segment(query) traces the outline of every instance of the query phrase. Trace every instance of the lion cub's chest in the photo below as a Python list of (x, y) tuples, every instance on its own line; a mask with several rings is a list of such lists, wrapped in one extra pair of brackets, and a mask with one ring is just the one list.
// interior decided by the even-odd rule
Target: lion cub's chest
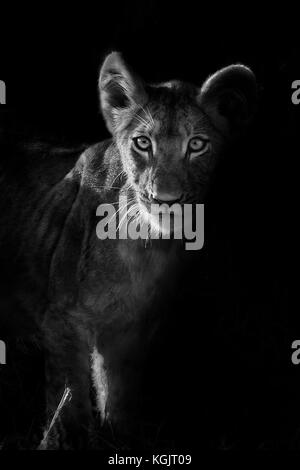
[(130, 279), (132, 295), (138, 298), (150, 297), (156, 289), (163, 288), (169, 276), (171, 277), (172, 268), (176, 263), (176, 256), (173, 250), (162, 250), (155, 246), (146, 247), (146, 248), (139, 246), (138, 248), (134, 247), (127, 243), (119, 243), (118, 250), (119, 255), (124, 265)]
[(99, 262), (88, 270), (88, 276), (82, 288), (80, 297), (82, 304), (90, 310), (94, 311), (99, 321), (127, 316), (133, 317), (150, 308), (155, 300), (164, 296), (167, 287), (172, 281), (177, 263), (176, 251), (172, 248), (165, 250), (155, 246), (144, 247), (133, 241), (117, 241), (113, 246), (103, 244), (101, 252), (97, 254)]

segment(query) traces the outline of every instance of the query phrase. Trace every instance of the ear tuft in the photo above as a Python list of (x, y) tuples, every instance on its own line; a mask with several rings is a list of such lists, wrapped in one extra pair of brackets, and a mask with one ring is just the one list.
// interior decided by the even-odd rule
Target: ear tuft
[(132, 107), (142, 104), (145, 100), (145, 91), (141, 80), (135, 76), (135, 75), (126, 64), (119, 52), (113, 52), (106, 57), (100, 71), (99, 82), (100, 99), (102, 112), (108, 128), (113, 134), (116, 130), (119, 122), (122, 117), (122, 112), (128, 110)]
[(235, 64), (224, 68), (218, 71), (207, 79), (201, 88), (198, 98), (199, 103), (210, 117), (217, 128), (229, 136), (234, 136), (242, 131), (250, 121), (254, 114), (257, 106), (257, 84), (255, 76), (251, 69), (244, 65), (240, 64)]

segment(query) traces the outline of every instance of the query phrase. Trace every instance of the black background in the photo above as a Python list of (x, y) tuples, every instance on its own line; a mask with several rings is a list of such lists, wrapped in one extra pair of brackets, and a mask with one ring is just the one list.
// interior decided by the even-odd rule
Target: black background
[[(296, 12), (291, 9), (262, 11), (259, 5), (242, 3), (230, 8), (213, 3), (209, 8), (198, 2), (131, 1), (98, 6), (63, 7), (41, 5), (30, 10), (16, 6), (14, 11), (1, 16), (0, 77), (7, 84), (7, 105), (0, 109), (2, 130), (13, 130), (33, 139), (41, 137), (64, 144), (96, 142), (108, 135), (99, 112), (97, 82), (100, 65), (107, 52), (118, 49), (141, 76), (150, 82), (178, 78), (201, 84), (209, 74), (230, 63), (243, 62), (253, 69), (260, 85), (259, 111), (245, 142), (233, 151), (221, 165), (208, 207), (205, 247), (198, 256), (198, 263), (183, 279), (182, 289), (170, 307), (172, 317), (165, 342), (153, 361), (157, 367), (152, 376), (163, 429), (157, 443), (187, 449), (261, 449), (300, 448), (299, 369), (291, 363), (291, 342), (300, 338), (298, 312), (289, 308), (292, 266), (296, 264), (294, 236), (296, 224), (297, 143), (300, 109), (291, 103), (291, 83), (299, 78), (300, 48), (297, 44)], [(36, 380), (33, 364), (39, 361), (35, 355), (25, 365), (20, 379), (28, 394), (22, 400), (15, 388), (16, 377), (23, 365), (19, 357), (13, 371), (10, 363), (2, 371), (2, 415), (1, 438), (23, 441), (17, 433), (28, 436), (39, 412), (35, 407)]]

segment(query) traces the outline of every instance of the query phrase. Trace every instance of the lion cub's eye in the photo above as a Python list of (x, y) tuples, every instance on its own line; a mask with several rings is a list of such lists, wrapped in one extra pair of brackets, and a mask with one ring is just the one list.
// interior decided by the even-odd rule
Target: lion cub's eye
[(140, 136), (133, 139), (134, 143), (137, 148), (138, 149), (142, 151), (149, 151), (152, 146), (151, 142), (149, 138), (145, 136)]
[(203, 139), (199, 137), (195, 137), (191, 138), (188, 144), (188, 148), (190, 152), (196, 153), (204, 153), (207, 149), (209, 144), (208, 141)]

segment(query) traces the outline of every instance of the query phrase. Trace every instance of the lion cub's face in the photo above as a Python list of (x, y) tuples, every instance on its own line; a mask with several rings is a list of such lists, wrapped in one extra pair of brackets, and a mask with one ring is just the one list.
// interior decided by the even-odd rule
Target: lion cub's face
[(114, 137), (122, 158), (123, 166), (130, 184), (134, 188), (142, 214), (147, 218), (151, 203), (171, 205), (175, 203), (202, 203), (213, 171), (224, 144), (241, 132), (251, 117), (255, 106), (256, 96), (256, 82), (253, 73), (244, 65), (233, 65), (219, 71), (209, 78), (201, 88), (188, 84), (176, 81), (155, 85), (145, 85), (129, 70), (118, 53), (111, 53), (103, 64), (99, 81), (102, 110), (108, 126)]

